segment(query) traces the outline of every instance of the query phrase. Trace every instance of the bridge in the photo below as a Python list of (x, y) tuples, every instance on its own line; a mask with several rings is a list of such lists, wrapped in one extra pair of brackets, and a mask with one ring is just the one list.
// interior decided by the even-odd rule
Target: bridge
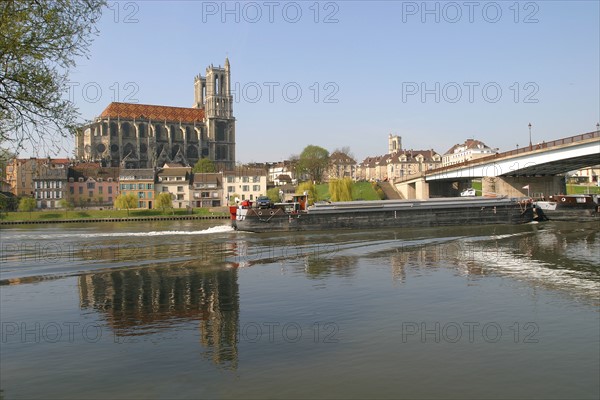
[(595, 131), (548, 142), (544, 142), (524, 148), (517, 149), (427, 171), (417, 176), (410, 177), (402, 181), (393, 182), (404, 198), (425, 198), (439, 196), (456, 196), (462, 190), (472, 185), (472, 179), (481, 178), (483, 193), (504, 194), (517, 197), (527, 195), (528, 191), (523, 191), (523, 186), (529, 186), (529, 193), (546, 194), (565, 193), (564, 178), (558, 175), (571, 171), (600, 164), (600, 131)]

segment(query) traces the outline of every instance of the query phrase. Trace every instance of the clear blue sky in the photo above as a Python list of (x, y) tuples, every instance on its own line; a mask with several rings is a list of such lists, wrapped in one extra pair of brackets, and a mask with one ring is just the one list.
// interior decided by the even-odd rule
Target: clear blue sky
[(600, 10), (598, 1), (466, 2), (339, 1), (335, 2), (226, 2), (212, 2), (190, 1), (112, 1), (99, 24), (100, 34), (92, 44), (90, 60), (81, 60), (70, 76), (74, 86), (73, 99), (86, 120), (97, 116), (113, 100), (176, 106), (193, 105), (193, 78), (211, 64), (222, 65), (229, 56), (236, 99), (233, 110), (237, 120), (237, 157), (239, 161), (277, 161), (299, 152), (309, 143), (330, 149), (349, 145), (359, 162), (366, 156), (387, 153), (387, 134), (400, 134), (405, 149), (434, 149), (442, 154), (455, 144), (473, 136), (502, 151), (529, 144), (528, 122), (532, 123), (533, 143), (593, 131), (600, 120)]

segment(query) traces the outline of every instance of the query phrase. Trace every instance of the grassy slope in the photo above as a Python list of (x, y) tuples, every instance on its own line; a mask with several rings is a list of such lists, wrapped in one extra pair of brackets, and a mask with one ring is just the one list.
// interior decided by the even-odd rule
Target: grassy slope
[(600, 194), (600, 187), (596, 186), (574, 185), (570, 185), (568, 184), (566, 185), (567, 189), (567, 194)]
[[(358, 200), (358, 199), (367, 200), (380, 200), (377, 194), (369, 182), (353, 182), (352, 193), (353, 199)], [(317, 192), (319, 200), (330, 200), (329, 189), (328, 184), (318, 184), (317, 187)]]

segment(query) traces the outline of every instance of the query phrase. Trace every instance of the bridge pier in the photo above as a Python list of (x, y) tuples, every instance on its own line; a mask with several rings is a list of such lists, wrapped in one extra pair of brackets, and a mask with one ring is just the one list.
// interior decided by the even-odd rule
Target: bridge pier
[(401, 195), (403, 199), (429, 199), (429, 183), (425, 181), (425, 177), (420, 177), (411, 180), (399, 183), (395, 185), (396, 189)]
[(484, 194), (489, 193), (495, 193), (501, 195), (506, 195), (509, 197), (526, 197), (528, 194), (528, 190), (522, 188), (529, 185), (529, 193), (531, 197), (537, 197), (546, 196), (557, 194), (566, 194), (566, 188), (565, 181), (563, 176), (520, 176), (516, 177), (482, 177), (482, 190)]

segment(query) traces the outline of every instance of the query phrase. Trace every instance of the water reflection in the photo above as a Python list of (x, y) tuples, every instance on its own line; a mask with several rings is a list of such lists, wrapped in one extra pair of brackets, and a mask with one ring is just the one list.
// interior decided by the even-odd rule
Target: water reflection
[(443, 267), (450, 267), (470, 279), (476, 280), (486, 275), (500, 275), (527, 282), (535, 288), (539, 286), (594, 305), (600, 304), (600, 236), (594, 225), (585, 227), (556, 226), (551, 230), (539, 230), (486, 237), (466, 237), (453, 239), (446, 242), (430, 243), (427, 239), (414, 241), (408, 245), (402, 243), (390, 250), (381, 252), (380, 256), (389, 258), (392, 278), (395, 282), (404, 283), (409, 272), (419, 275), (419, 271), (427, 271)]
[(162, 329), (169, 329), (187, 322), (199, 321), (200, 342), (205, 350), (203, 354), (218, 366), (227, 369), (236, 369), (238, 364), (237, 338), (239, 326), (239, 298), (238, 273), (236, 268), (211, 268), (186, 265), (171, 265), (119, 270), (109, 272), (82, 275), (78, 278), (80, 303), (81, 309), (93, 309), (103, 317), (114, 332), (116, 338), (122, 338), (153, 334)]

